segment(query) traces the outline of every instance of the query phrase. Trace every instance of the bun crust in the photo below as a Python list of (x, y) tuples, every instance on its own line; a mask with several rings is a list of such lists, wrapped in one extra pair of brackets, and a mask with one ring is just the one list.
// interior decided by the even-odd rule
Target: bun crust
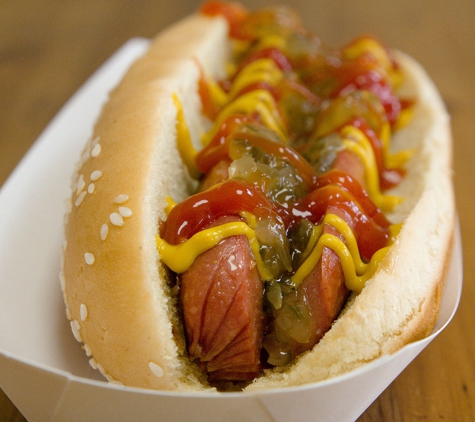
[(105, 374), (109, 380), (119, 380), (127, 385), (158, 389), (201, 389), (203, 384), (197, 381), (193, 367), (184, 357), (183, 333), (177, 331), (177, 316), (164, 267), (160, 264), (155, 242), (159, 219), (163, 219), (167, 194), (178, 200), (189, 195), (193, 186), (176, 148), (175, 131), (176, 110), (172, 98), (173, 93), (187, 99), (185, 112), (193, 134), (201, 131), (199, 98), (196, 89), (199, 73), (194, 59), (198, 59), (206, 71), (216, 75), (223, 71), (220, 66), (227, 51), (227, 25), (224, 20), (193, 16), (173, 27), (155, 40), (147, 54), (132, 66), (121, 83), (110, 95), (109, 101), (105, 105), (73, 179), (73, 193), (65, 233), (67, 243), (64, 253), (64, 295), (73, 331), (84, 343), (87, 355), (92, 353), (91, 364)]
[[(196, 142), (205, 125), (201, 118), (197, 87), (199, 75), (196, 59), (208, 74), (221, 76), (228, 52), (227, 25), (223, 19), (193, 15), (174, 26), (154, 40), (149, 51), (132, 66), (105, 105), (73, 177), (70, 205), (66, 217), (61, 280), (68, 317), (76, 339), (83, 343), (91, 364), (111, 382), (153, 389), (187, 391), (216, 391), (207, 385), (200, 372), (186, 357), (185, 343), (174, 294), (167, 281), (167, 271), (160, 262), (155, 243), (159, 219), (163, 219), (167, 195), (179, 201), (191, 193), (194, 185), (176, 149), (176, 109), (171, 98), (175, 94), (184, 99), (185, 115)], [(403, 53), (395, 52), (395, 58), (406, 76), (402, 91), (416, 100), (414, 116), (409, 125), (398, 131), (393, 141), (395, 149), (411, 148), (415, 150), (407, 175), (395, 192), (406, 198), (389, 219), (404, 223), (403, 229), (373, 277), (360, 294), (351, 298), (342, 314), (314, 349), (304, 354), (291, 366), (283, 370), (271, 370), (248, 386), (247, 390), (292, 386), (326, 379), (354, 369), (384, 354), (393, 353), (406, 344), (427, 336), (432, 329), (438, 314), (449, 260), (455, 221), (455, 210), (452, 185), (451, 140), (448, 115), (438, 92), (420, 65)]]

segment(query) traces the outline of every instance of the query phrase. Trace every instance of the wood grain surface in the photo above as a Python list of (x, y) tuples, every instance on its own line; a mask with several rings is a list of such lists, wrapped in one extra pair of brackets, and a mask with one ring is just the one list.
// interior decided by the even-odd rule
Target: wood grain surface
[[(439, 1), (422, 0), (376, 1), (363, 0), (348, 2), (325, 0), (303, 0), (294, 6), (301, 14), (308, 28), (320, 36), (325, 43), (338, 46), (363, 33), (372, 33), (388, 45), (402, 50), (416, 57), (426, 68), (439, 88), (452, 116), (454, 143), (454, 170), (458, 212), (460, 217), (464, 254), (464, 288), (459, 310), (449, 327), (431, 343), (359, 418), (358, 422), (381, 421), (475, 421), (475, 305), (474, 269), (475, 265), (474, 172), (475, 142), (475, 2), (471, 0)], [(180, 0), (80, 0), (76, 1), (50, 0), (1, 0), (0, 5), (0, 187), (48, 123), (67, 100), (96, 69), (129, 38), (137, 36), (151, 37), (166, 26), (196, 9), (199, 2)], [(0, 389), (0, 422), (24, 421), (23, 416)], [(250, 1), (242, 2), (249, 7), (262, 6), (270, 2)]]

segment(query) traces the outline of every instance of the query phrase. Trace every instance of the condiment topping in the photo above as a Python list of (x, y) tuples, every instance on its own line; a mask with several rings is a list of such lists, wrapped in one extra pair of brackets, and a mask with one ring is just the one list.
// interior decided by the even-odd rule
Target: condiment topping
[[(166, 221), (162, 222), (157, 244), (162, 261), (178, 274), (187, 272), (187, 284), (195, 261), (200, 255), (235, 236), (247, 237), (263, 285), (266, 320), (261, 338), (268, 357), (268, 364), (280, 366), (288, 363), (300, 353), (311, 348), (329, 327), (343, 305), (349, 290), (360, 292), (371, 277), (393, 241), (397, 227), (390, 224), (385, 215), (403, 200), (386, 192), (401, 181), (410, 152), (391, 153), (390, 146), (392, 133), (407, 121), (412, 102), (398, 97), (397, 88), (401, 80), (401, 74), (389, 51), (372, 37), (362, 37), (340, 49), (330, 49), (317, 38), (303, 29), (297, 16), (286, 8), (277, 7), (250, 12), (238, 4), (211, 1), (204, 4), (200, 12), (210, 16), (222, 15), (228, 20), (235, 53), (227, 79), (213, 81), (200, 69), (199, 93), (202, 101), (204, 115), (212, 121), (211, 129), (202, 135), (204, 147), (199, 153), (192, 146), (180, 102), (176, 96), (178, 148), (191, 175), (202, 180), (200, 191), (178, 205), (169, 201)], [(327, 298), (316, 298), (318, 288), (308, 287), (323, 280), (326, 265), (332, 265), (331, 283), (337, 283)], [(248, 379), (243, 368), (234, 370), (232, 366), (219, 376)], [(334, 310), (322, 315), (327, 300)]]

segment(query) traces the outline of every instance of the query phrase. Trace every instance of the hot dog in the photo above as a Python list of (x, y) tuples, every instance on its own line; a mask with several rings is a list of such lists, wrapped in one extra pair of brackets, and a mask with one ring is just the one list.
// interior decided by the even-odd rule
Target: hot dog
[(72, 195), (66, 217), (61, 284), (73, 334), (82, 344), (91, 364), (111, 382), (162, 390), (205, 391), (283, 387), (319, 381), (348, 371), (427, 335), (437, 319), (451, 247), (455, 216), (451, 171), (451, 138), (447, 113), (434, 85), (418, 64), (402, 52), (388, 50), (372, 37), (362, 37), (339, 49), (329, 48), (303, 28), (296, 13), (282, 7), (250, 11), (235, 3), (207, 2), (194, 14), (157, 36), (147, 53), (133, 65), (105, 104), (74, 173)]

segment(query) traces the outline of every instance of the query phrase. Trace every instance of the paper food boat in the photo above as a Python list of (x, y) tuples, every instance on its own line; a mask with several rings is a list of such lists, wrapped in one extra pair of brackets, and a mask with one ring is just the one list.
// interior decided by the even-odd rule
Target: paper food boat
[(69, 196), (70, 175), (102, 105), (110, 89), (115, 86), (132, 61), (144, 52), (149, 42), (144, 39), (131, 39), (101, 67), (62, 109), (33, 146), (0, 191), (0, 386), (29, 421), (122, 421), (195, 421), (261, 421), (351, 421), (357, 418), (450, 321), (458, 305), (462, 287), (462, 257), (460, 237), (458, 231), (440, 315), (432, 334), (426, 339), (408, 345), (394, 355), (382, 357), (355, 371), (333, 379), (300, 387), (256, 393), (184, 394), (154, 391), (110, 385), (90, 367), (84, 353), (73, 338), (65, 313), (59, 282), (60, 251), (63, 239), (62, 226), (64, 199)]

